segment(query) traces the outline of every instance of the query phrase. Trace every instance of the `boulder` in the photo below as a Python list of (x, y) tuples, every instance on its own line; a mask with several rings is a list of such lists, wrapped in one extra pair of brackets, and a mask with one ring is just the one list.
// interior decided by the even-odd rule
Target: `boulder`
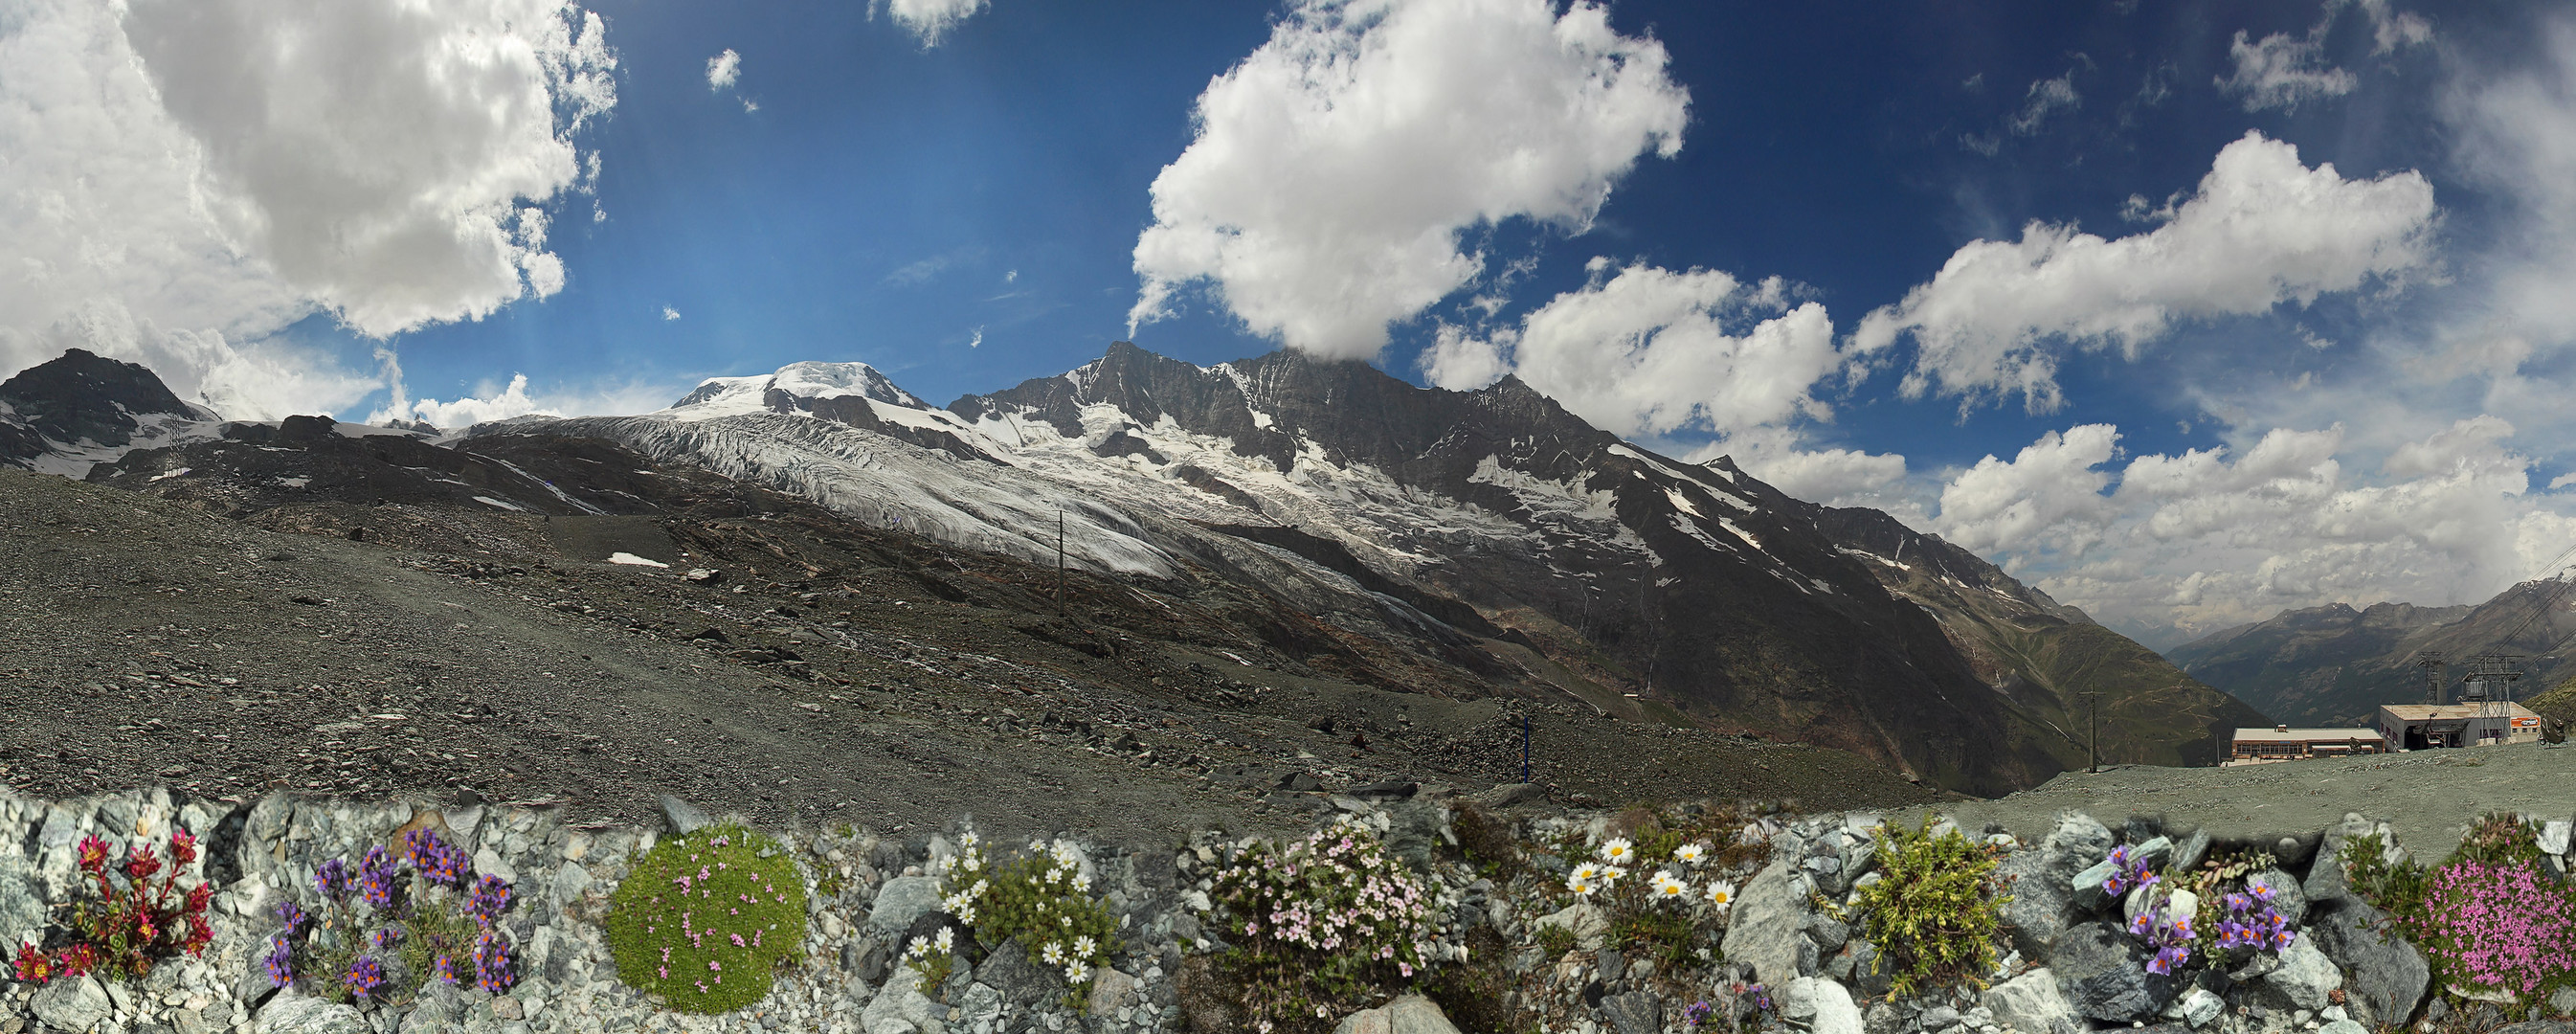
[(1534, 922), (1541, 927), (1562, 927), (1575, 936), (1577, 946), (1585, 951), (1598, 950), (1608, 931), (1608, 915), (1590, 902), (1579, 900), (1565, 908), (1538, 918)]
[(1434, 851), (1444, 843), (1455, 843), (1456, 839), (1450, 828), (1450, 811), (1434, 801), (1405, 799), (1393, 802), (1384, 809), (1391, 823), (1382, 838), (1389, 853), (1404, 861), (1417, 871), (1427, 871)]
[(2367, 1019), (2381, 1026), (2400, 1025), (2410, 1018), (2430, 987), (2429, 965), (2415, 946), (2401, 937), (2384, 936), (2385, 915), (2358, 899), (2346, 898), (2316, 914), (2301, 940), (2315, 942), (2315, 947), (2351, 975), (2347, 990), (2349, 1003), (2366, 1011)]
[(2160, 900), (2164, 903), (2162, 915), (2167, 921), (2196, 916), (2199, 899), (2193, 891), (2179, 889), (2168, 889), (2169, 885), (2161, 883), (2157, 885), (2133, 888), (2126, 897), (2121, 914), (2124, 922), (2133, 922), (2154, 902)]
[(2143, 968), (2149, 954), (2117, 924), (2105, 921), (2080, 924), (2059, 938), (2049, 960), (2065, 998), (2079, 1014), (2106, 1022), (2125, 1023), (2152, 1017), (2174, 998), (2179, 984), (2173, 977), (2149, 973)]
[(2073, 878), (2104, 859), (2113, 842), (2109, 830), (2088, 816), (2072, 812), (2062, 817), (2058, 826), (2037, 849), (2013, 852), (1999, 864), (1997, 874), (2008, 882), (2014, 899), (2005, 905), (2002, 915), (2015, 949), (2030, 958), (2045, 958), (2054, 939), (2080, 918), (2075, 906)]
[(669, 794), (659, 795), (659, 803), (669, 829), (675, 834), (685, 835), (712, 824), (710, 816), (703, 810)]
[(1633, 991), (1627, 993), (1605, 996), (1600, 1003), (1599, 1010), (1614, 1034), (1663, 1034), (1663, 1003), (1659, 996), (1649, 991)]
[(2331, 1003), (2329, 993), (2342, 984), (2341, 975), (2335, 963), (2317, 947), (2313, 936), (2302, 936), (2293, 941), (2289, 949), (2280, 954), (2280, 967), (2259, 978), (2256, 997), (2265, 1003), (2312, 1011), (2322, 1010)]
[(1806, 985), (1810, 1011), (1807, 1028), (1815, 1034), (1863, 1034), (1864, 1024), (1863, 1014), (1842, 985), (1830, 979), (1802, 978), (1794, 983)]
[(1417, 993), (1407, 993), (1385, 1006), (1359, 1011), (1344, 1018), (1335, 1028), (1335, 1034), (1458, 1034), (1457, 1029), (1435, 1003)]
[(2069, 879), (2069, 896), (2076, 907), (2087, 912), (2096, 912), (2106, 907), (2110, 899), (2107, 885), (2119, 872), (2119, 867), (2107, 858), (2086, 868)]
[(976, 966), (976, 979), (999, 990), (1006, 1000), (1016, 1002), (1038, 1002), (1053, 1001), (1061, 997), (1065, 990), (1061, 975), (1056, 969), (1039, 964), (1031, 959), (1016, 939), (1006, 940), (992, 950), (985, 960)]
[[(2339, 900), (2349, 896), (2350, 890), (2341, 862), (2343, 845), (2349, 838), (2374, 832), (2375, 826), (2357, 813), (2347, 813), (2338, 825), (2326, 829), (2321, 837), (2318, 852), (2302, 885), (2303, 897), (2313, 904)], [(2383, 823), (2379, 828), (2384, 842), (2388, 836)]]
[(2571, 833), (2576, 833), (2576, 823), (2566, 819), (2547, 820), (2537, 835), (2537, 846), (2546, 854), (2563, 856), (2568, 854), (2571, 842)]
[(88, 976), (57, 978), (36, 992), (29, 1004), (37, 1018), (50, 1026), (70, 1031), (86, 1031), (109, 1019), (113, 1004), (98, 979)]
[(2106, 856), (2115, 842), (2112, 832), (2098, 821), (2083, 813), (2070, 812), (2060, 816), (2059, 824), (2042, 843), (2042, 852), (2062, 859), (2058, 864), (2075, 869), (2083, 868)]
[(2308, 900), (2299, 881), (2286, 872), (2276, 868), (2250, 873), (2245, 877), (2244, 882), (2249, 892), (2256, 887), (2269, 888), (2273, 893), (2273, 907), (2295, 926), (2304, 923), (2308, 912)]
[(1769, 863), (1747, 884), (1733, 909), (1722, 948), (1726, 959), (1752, 964), (1761, 982), (1781, 988), (1802, 975), (1800, 964), (1801, 929), (1805, 900), (1805, 882), (1796, 876), (1795, 854)]
[[(362, 1013), (354, 1007), (314, 997), (297, 994), (280, 996), (259, 1012), (251, 1025), (252, 1034), (372, 1034), (372, 1030)], [(85, 1026), (67, 1029), (86, 1030)]]
[(2346, 1018), (2332, 1021), (2327, 1023), (2318, 1030), (2316, 1034), (2368, 1034), (2368, 1028), (2353, 1020)]
[(1848, 983), (1865, 1000), (1877, 1000), (1886, 998), (1893, 990), (1893, 973), (1879, 971), (1884, 969), (1878, 949), (1866, 939), (1854, 938), (1845, 947), (1842, 954), (1850, 960)]
[(2009, 1026), (2021, 1034), (2080, 1034), (2088, 1028), (2062, 992), (2057, 977), (2049, 968), (2040, 967), (1984, 990), (1978, 1005), (1990, 1013), (1998, 1024)]
[(1136, 977), (1108, 966), (1096, 966), (1092, 974), (1092, 985), (1089, 990), (1088, 1013), (1095, 1018), (1114, 1018), (1120, 1008), (1133, 1008), (1138, 1002), (1142, 984)]
[(2146, 869), (2153, 871), (2161, 871), (2173, 860), (2175, 853), (2175, 844), (2170, 838), (2158, 835), (2137, 844), (2131, 849), (2131, 856)]
[(460, 1028), (469, 1003), (465, 990), (442, 981), (430, 980), (421, 985), (414, 1004), (403, 1016), (397, 1034), (433, 1034)]
[(35, 895), (34, 870), (21, 855), (12, 850), (0, 855), (0, 948), (13, 951), (16, 946), (40, 939), (47, 922), (47, 912), (44, 902)]
[(874, 1034), (882, 1027), (906, 1025), (920, 1034), (944, 1034), (946, 1008), (933, 1003), (921, 990), (921, 974), (907, 965), (896, 969), (863, 1009), (860, 1018), (860, 1028)]
[(2205, 1026), (2214, 1020), (2224, 1011), (2225, 1005), (2224, 999), (2206, 988), (2194, 987), (2160, 1014), (2166, 1018), (2178, 1020), (2189, 1027), (2196, 1029)]
[(880, 932), (899, 933), (907, 930), (920, 916), (937, 910), (940, 904), (937, 879), (927, 876), (889, 878), (878, 891), (869, 916), (869, 925)]
[(2198, 868), (2206, 858), (2211, 844), (2211, 839), (2206, 832), (2195, 829), (2176, 844), (2174, 854), (2168, 863), (2171, 870), (2177, 872), (2185, 872)]

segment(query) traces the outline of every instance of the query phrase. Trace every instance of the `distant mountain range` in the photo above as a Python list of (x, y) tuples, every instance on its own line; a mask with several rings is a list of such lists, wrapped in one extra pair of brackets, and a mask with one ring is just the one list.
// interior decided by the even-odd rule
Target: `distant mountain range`
[(2366, 725), (2380, 704), (2425, 702), (2431, 694), (2426, 671), (2415, 663), (2424, 651), (2438, 651), (2449, 663), (2438, 671), (2449, 699), (2457, 699), (2457, 683), (2469, 672), (2472, 659), (2485, 654), (2520, 655), (2517, 696), (2533, 696), (2576, 673), (2566, 662), (2566, 643), (2576, 632), (2576, 612), (2570, 611), (2570, 586), (2555, 578), (2521, 583), (2480, 604), (2436, 607), (2383, 602), (2358, 611), (2341, 603), (2284, 612), (2265, 621), (2224, 630), (2167, 651), (2166, 656), (2195, 677), (2222, 688), (2280, 720), (2315, 726)]
[(209, 424), (136, 366), (112, 389), (43, 370), (105, 362), (79, 352), (0, 384), (1, 422), (32, 432), (5, 459), (57, 471), (111, 447), (95, 432), (68, 439), (23, 417), (69, 411), (45, 389), (142, 400), (86, 409), (187, 425), (185, 442), (137, 439), (87, 478), (276, 524), (326, 506), (374, 505), (566, 514), (703, 512), (773, 491), (804, 498), (875, 529), (897, 529), (978, 550), (1161, 584), (1225, 584), (1311, 618), (1358, 679), (1422, 692), (1570, 695), (1616, 717), (1741, 731), (1854, 751), (1933, 784), (1986, 795), (2027, 787), (2084, 762), (2097, 710), (2103, 761), (2205, 763), (2221, 730), (2268, 719), (1973, 555), (1873, 510), (1831, 509), (1788, 497), (1722, 459), (1691, 465), (1641, 449), (1584, 422), (1513, 378), (1473, 393), (1417, 388), (1360, 363), (1318, 361), (1288, 351), (1202, 368), (1121, 344), (1077, 370), (934, 408), (861, 363), (797, 363), (766, 375), (711, 379), (666, 410), (634, 417), (526, 418), (454, 432), (360, 428), (301, 417), (279, 425)]

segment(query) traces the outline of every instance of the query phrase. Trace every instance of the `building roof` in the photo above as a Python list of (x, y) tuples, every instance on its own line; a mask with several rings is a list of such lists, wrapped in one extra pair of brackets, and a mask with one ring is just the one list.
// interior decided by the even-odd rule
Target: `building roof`
[(2353, 740), (2382, 742), (2386, 739), (2377, 729), (2351, 728), (2293, 728), (2287, 729), (2255, 727), (2241, 727), (2236, 730), (2235, 740), (2255, 742), (2264, 741), (2284, 742)]
[[(2380, 708), (2382, 713), (2401, 721), (2454, 720), (2481, 717), (2480, 702), (2465, 702), (2441, 705), (2419, 704), (2383, 704)], [(2507, 715), (2516, 718), (2537, 718), (2537, 714), (2518, 703), (2506, 703)]]

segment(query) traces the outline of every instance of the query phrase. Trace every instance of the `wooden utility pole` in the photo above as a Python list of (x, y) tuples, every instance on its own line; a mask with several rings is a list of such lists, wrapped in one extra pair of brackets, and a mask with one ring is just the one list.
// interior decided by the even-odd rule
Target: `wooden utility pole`
[(2090, 758), (2088, 774), (2098, 774), (2099, 769), (2098, 750), (2098, 691), (2085, 691), (2088, 698), (2089, 726), (2089, 740), (2088, 751)]

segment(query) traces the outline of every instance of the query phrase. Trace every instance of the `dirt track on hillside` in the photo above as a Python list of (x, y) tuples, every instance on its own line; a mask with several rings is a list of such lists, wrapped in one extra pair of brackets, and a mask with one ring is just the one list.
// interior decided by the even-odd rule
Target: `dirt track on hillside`
[[(1999, 799), (1940, 806), (1969, 831), (1995, 822), (2024, 840), (2046, 835), (2061, 812), (2080, 809), (2113, 826), (2131, 815), (2161, 815), (2168, 828), (2199, 827), (2222, 839), (2269, 840), (2285, 835), (2316, 833), (2351, 812), (2391, 822), (2400, 843), (2418, 858), (2439, 858), (2455, 847), (2469, 822), (2487, 811), (2506, 810), (2559, 819), (2576, 812), (2576, 749), (2529, 744), (2292, 762), (2235, 768), (2176, 769), (2133, 766), (2110, 768), (2098, 774), (2068, 771), (2035, 789)], [(1903, 813), (1911, 823), (1921, 812)]]

